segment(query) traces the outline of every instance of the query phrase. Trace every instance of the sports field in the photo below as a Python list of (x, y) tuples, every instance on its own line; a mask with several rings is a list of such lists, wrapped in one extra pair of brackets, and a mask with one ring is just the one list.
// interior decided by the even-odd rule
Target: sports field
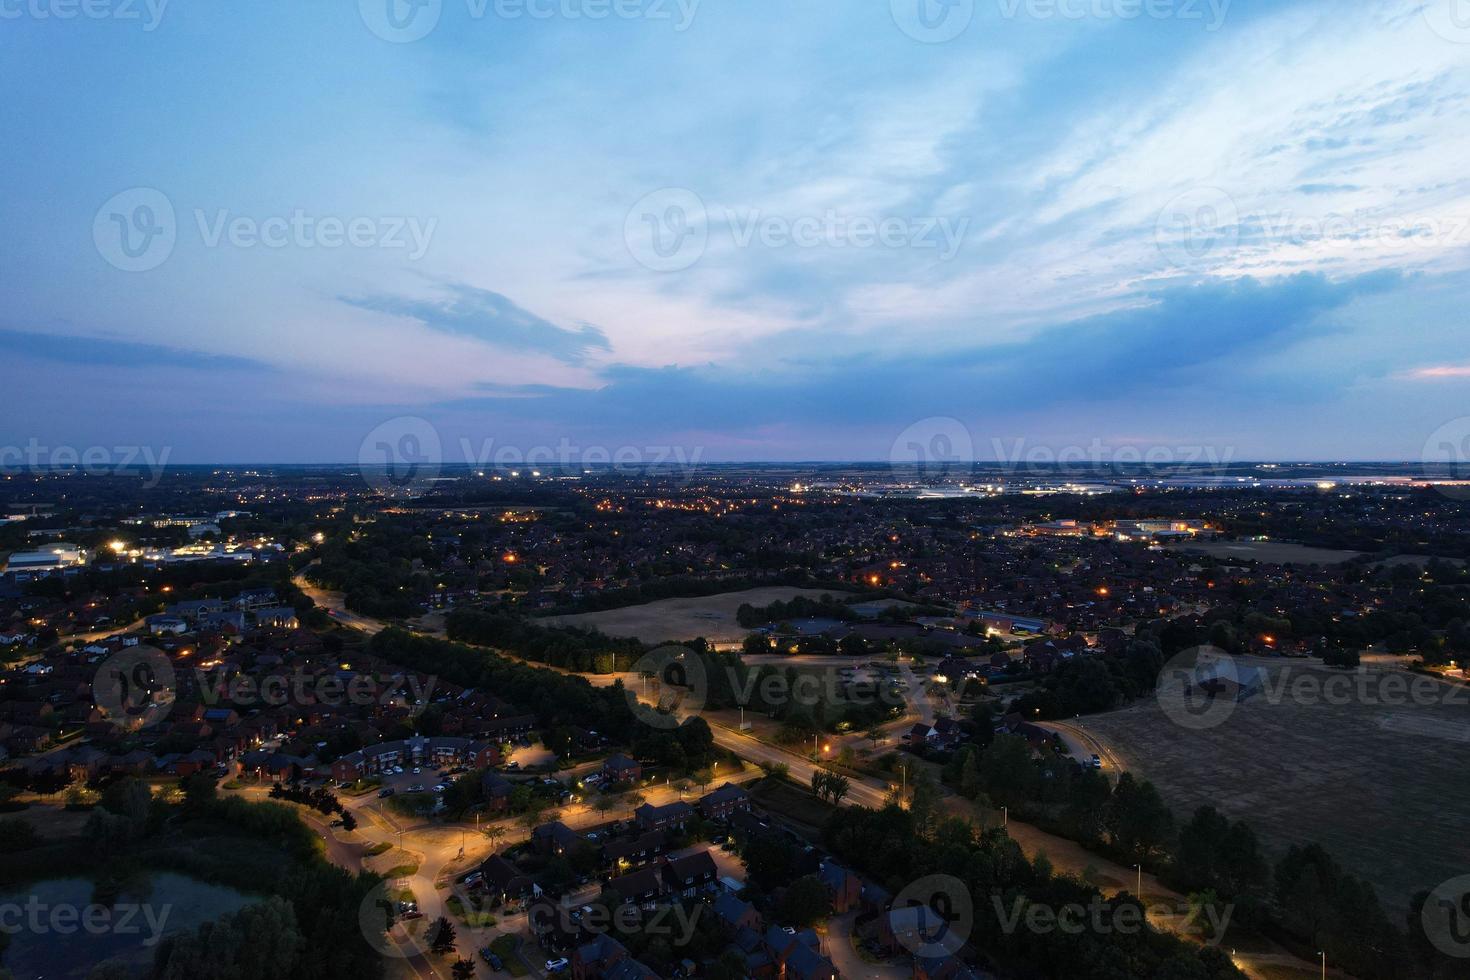
[(750, 631), (740, 626), (736, 620), (736, 611), (741, 604), (763, 607), (777, 601), (787, 601), (799, 595), (813, 598), (833, 593), (829, 590), (778, 586), (773, 586), (701, 597), (664, 599), (650, 603), (594, 612), (547, 617), (540, 622), (585, 628), (594, 628), (610, 636), (635, 638), (645, 643), (676, 642), (701, 637), (721, 645), (738, 645)]
[(1464, 779), (1464, 759), (1470, 748), (1470, 690), (1399, 671), (1377, 671), (1359, 676), (1296, 661), (1249, 660), (1267, 671), (1266, 691), (1236, 705), (1218, 726), (1195, 729), (1175, 723), (1153, 698), (1120, 711), (1081, 719), (1081, 727), (1104, 744), (1127, 769), (1154, 782), (1182, 821), (1200, 804), (1210, 803), (1233, 818), (1245, 818), (1274, 852), (1293, 842), (1321, 842), (1344, 864), (1373, 884), (1391, 915), (1401, 918), (1413, 893), (1470, 870), (1470, 835), (1465, 835), (1464, 814), (1470, 813), (1470, 780)]

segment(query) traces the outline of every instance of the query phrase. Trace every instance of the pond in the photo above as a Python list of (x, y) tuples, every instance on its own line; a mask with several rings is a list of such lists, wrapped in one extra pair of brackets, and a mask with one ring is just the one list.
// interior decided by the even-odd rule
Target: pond
[(0, 964), (15, 977), (27, 980), (84, 980), (97, 964), (111, 959), (129, 967), (136, 976), (143, 976), (150, 967), (157, 944), (164, 936), (189, 930), (260, 899), (255, 896), (172, 872), (150, 874), (142, 885), (126, 889), (110, 904), (96, 896), (91, 879), (72, 877), (48, 879), (0, 892), (0, 928), (8, 941), (0, 955)]

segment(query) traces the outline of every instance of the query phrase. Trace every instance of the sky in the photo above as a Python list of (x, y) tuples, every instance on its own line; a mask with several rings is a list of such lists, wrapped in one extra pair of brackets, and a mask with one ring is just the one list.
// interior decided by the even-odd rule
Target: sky
[(697, 454), (705, 460), (884, 460), (932, 452), (1001, 460), (1025, 454), (1152, 452), (1158, 458), (1417, 460), (1441, 447), (1470, 454), (1470, 27), (1461, 0), (514, 0), (266, 0), (228, 5), (142, 0), (0, 0), (0, 168), (0, 456), (145, 446), (178, 462), (353, 462), (410, 442), (452, 463), (531, 454)]

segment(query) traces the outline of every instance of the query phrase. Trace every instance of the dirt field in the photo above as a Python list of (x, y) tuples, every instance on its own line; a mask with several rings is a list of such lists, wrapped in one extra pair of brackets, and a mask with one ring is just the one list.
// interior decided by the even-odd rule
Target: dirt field
[(1312, 547), (1287, 542), (1269, 541), (1202, 541), (1171, 546), (1167, 549), (1203, 553), (1221, 560), (1237, 559), (1242, 560), (1254, 560), (1279, 564), (1338, 564), (1356, 557), (1360, 552)]
[(645, 604), (589, 613), (547, 617), (543, 621), (547, 623), (597, 629), (611, 636), (636, 638), (645, 643), (686, 640), (701, 636), (718, 645), (738, 645), (749, 631), (739, 626), (734, 615), (740, 605), (766, 606), (776, 601), (787, 601), (796, 596), (818, 597), (830, 590), (776, 586), (702, 597), (667, 599)]
[[(1292, 842), (1320, 842), (1345, 865), (1372, 883), (1392, 917), (1401, 918), (1414, 892), (1470, 871), (1470, 844), (1465, 815), (1470, 813), (1470, 781), (1464, 778), (1464, 758), (1470, 746), (1470, 692), (1423, 679), (1429, 698), (1410, 695), (1413, 674), (1375, 671), (1343, 696), (1324, 697), (1319, 682), (1330, 673), (1353, 680), (1356, 676), (1298, 662), (1260, 661), (1270, 678), (1265, 691), (1239, 704), (1219, 726), (1196, 730), (1174, 723), (1153, 699), (1112, 714), (1083, 718), (1082, 728), (1109, 747), (1127, 769), (1154, 782), (1182, 820), (1205, 802), (1251, 823), (1274, 856)], [(1396, 691), (1384, 685), (1386, 677), (1403, 686)], [(1278, 689), (1285, 670), (1289, 685)]]

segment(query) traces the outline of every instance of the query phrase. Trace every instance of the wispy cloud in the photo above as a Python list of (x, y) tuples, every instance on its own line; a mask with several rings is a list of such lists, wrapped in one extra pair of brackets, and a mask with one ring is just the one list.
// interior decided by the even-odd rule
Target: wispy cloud
[(397, 297), (350, 298), (343, 301), (358, 308), (411, 318), (434, 330), (474, 338), (505, 349), (540, 353), (568, 363), (582, 363), (591, 351), (611, 351), (611, 345), (601, 328), (585, 323), (573, 330), (559, 327), (519, 306), (502, 294), (461, 284), (449, 284), (443, 287), (446, 297), (430, 299), (412, 299)]
[(1405, 372), (1403, 376), (1409, 379), (1428, 381), (1462, 379), (1470, 378), (1470, 364), (1463, 364), (1459, 365), (1438, 365), (1419, 368)]

